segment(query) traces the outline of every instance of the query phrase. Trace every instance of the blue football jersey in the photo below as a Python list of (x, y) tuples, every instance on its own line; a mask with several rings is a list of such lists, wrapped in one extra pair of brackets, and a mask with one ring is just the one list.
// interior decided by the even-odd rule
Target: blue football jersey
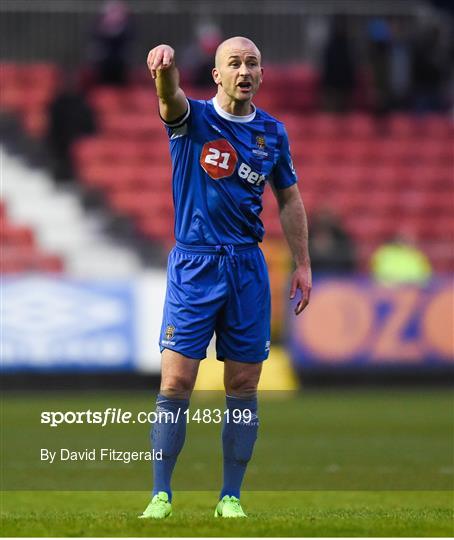
[(264, 227), (260, 217), (262, 209), (262, 197), (267, 181), (272, 181), (277, 189), (287, 188), (298, 180), (291, 159), (287, 133), (283, 124), (262, 110), (255, 108), (249, 116), (235, 116), (224, 111), (214, 98), (208, 101), (188, 99), (188, 109), (185, 115), (172, 124), (165, 123), (169, 137), (173, 172), (173, 197), (175, 209), (175, 236), (177, 241), (190, 245), (248, 244), (263, 241)]

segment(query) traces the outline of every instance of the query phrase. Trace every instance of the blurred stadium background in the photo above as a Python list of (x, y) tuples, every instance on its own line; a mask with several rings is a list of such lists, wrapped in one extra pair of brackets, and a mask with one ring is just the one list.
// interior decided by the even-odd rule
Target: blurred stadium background
[[(244, 34), (255, 40), (262, 51), (266, 77), (255, 102), (286, 123), (301, 191), (309, 216), (315, 283), (310, 307), (299, 320), (292, 317), (286, 293), (292, 264), (280, 227), (276, 203), (269, 188), (265, 191), (263, 216), (267, 232), (263, 248), (269, 265), (273, 299), (273, 358), (265, 365), (262, 389), (291, 389), (303, 382), (418, 380), (446, 382), (453, 373), (453, 99), (453, 12), (449, 2), (409, 1), (231, 1), (223, 3), (198, 0), (103, 2), (92, 0), (3, 0), (1, 8), (1, 66), (0, 129), (2, 157), (1, 227), (2, 321), (3, 387), (69, 385), (157, 385), (159, 370), (158, 336), (165, 290), (165, 260), (173, 241), (173, 218), (168, 140), (157, 113), (153, 84), (144, 65), (148, 49), (164, 41), (175, 47), (185, 92), (193, 98), (210, 98), (215, 87), (207, 81), (215, 47), (225, 37)], [(219, 363), (206, 361), (203, 366), (199, 388), (218, 388), (221, 382)]]

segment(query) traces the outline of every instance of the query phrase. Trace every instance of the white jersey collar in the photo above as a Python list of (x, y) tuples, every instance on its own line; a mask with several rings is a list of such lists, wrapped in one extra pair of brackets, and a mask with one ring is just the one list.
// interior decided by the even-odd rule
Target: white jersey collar
[(212, 99), (213, 106), (218, 115), (222, 117), (227, 120), (234, 122), (243, 123), (251, 122), (255, 118), (256, 114), (256, 107), (251, 103), (252, 109), (253, 107), (253, 112), (248, 115), (244, 116), (240, 116), (231, 114), (223, 110), (217, 101), (217, 97), (215, 95)]

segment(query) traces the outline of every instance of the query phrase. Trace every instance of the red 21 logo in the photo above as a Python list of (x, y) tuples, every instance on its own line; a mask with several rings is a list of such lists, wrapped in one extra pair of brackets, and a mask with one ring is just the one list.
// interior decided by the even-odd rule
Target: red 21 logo
[(225, 139), (219, 139), (208, 142), (203, 146), (200, 159), (200, 164), (210, 177), (216, 180), (227, 177), (232, 175), (235, 169), (238, 159), (236, 151), (230, 143)]

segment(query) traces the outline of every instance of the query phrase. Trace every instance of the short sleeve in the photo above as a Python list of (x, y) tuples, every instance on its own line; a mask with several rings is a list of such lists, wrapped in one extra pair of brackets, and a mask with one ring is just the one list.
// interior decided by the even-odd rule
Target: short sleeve
[(291, 186), (296, 183), (298, 179), (295, 171), (290, 152), (288, 136), (285, 128), (283, 128), (282, 139), (279, 155), (277, 162), (273, 169), (272, 176), (273, 183), (277, 189), (284, 189)]

